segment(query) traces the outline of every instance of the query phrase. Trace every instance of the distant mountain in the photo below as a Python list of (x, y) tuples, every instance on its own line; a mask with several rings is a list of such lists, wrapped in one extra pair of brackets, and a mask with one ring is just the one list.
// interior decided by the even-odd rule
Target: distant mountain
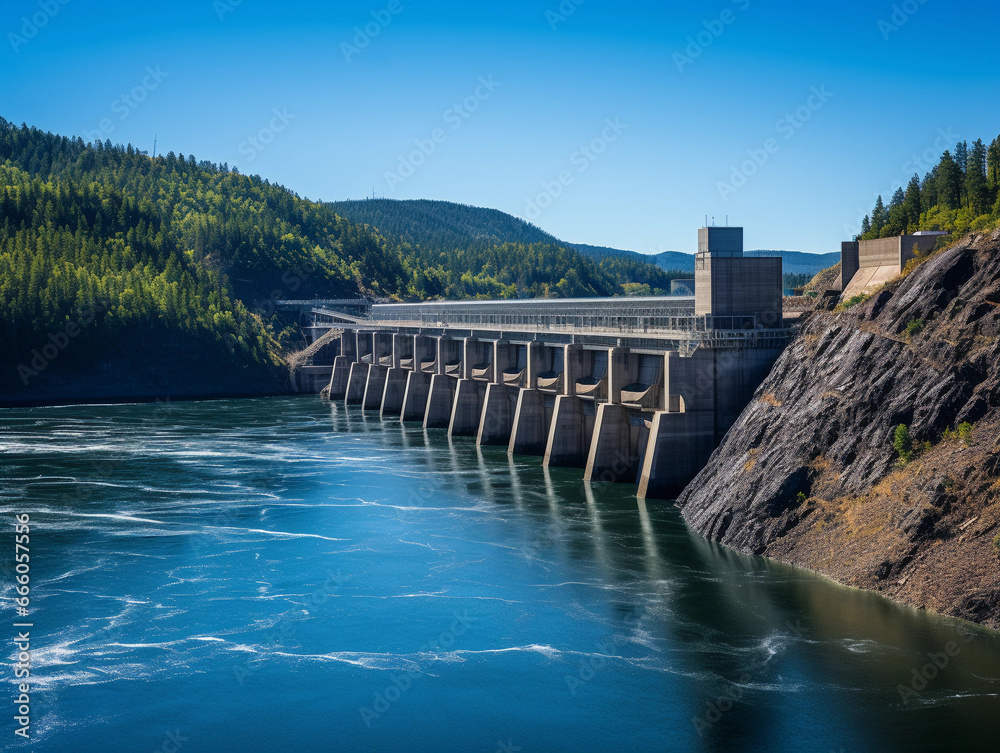
[[(532, 224), (502, 211), (443, 201), (417, 200), (367, 199), (333, 202), (329, 205), (338, 214), (351, 222), (370, 226), (394, 241), (420, 247), (425, 251), (453, 251), (457, 249), (480, 251), (508, 243), (556, 245), (575, 250), (598, 263), (611, 259), (625, 259), (633, 264), (652, 264), (664, 271), (694, 273), (694, 254), (670, 251), (654, 254), (562, 241)], [(839, 253), (815, 254), (791, 251), (750, 252), (751, 253), (778, 253), (784, 259), (784, 274), (811, 276), (841, 261)]]
[(783, 260), (783, 270), (784, 274), (813, 275), (834, 265), (841, 261), (841, 254), (837, 252), (822, 254), (788, 251), (756, 251), (751, 253), (775, 253), (780, 254)]
[(638, 261), (654, 264), (664, 270), (694, 272), (694, 255), (682, 252), (668, 251), (655, 254), (645, 254), (633, 251), (622, 250), (605, 247), (592, 246), (584, 244), (570, 244), (577, 250), (585, 255), (598, 260), (614, 257), (623, 257)]
[[(571, 244), (576, 250), (598, 261), (613, 257), (620, 257), (653, 263), (665, 270), (694, 272), (694, 254), (672, 251), (668, 251), (649, 255), (636, 252), (581, 244)], [(777, 251), (760, 250), (748, 251), (748, 255), (759, 254), (779, 254), (783, 260), (783, 270), (785, 274), (800, 275), (813, 275), (840, 262), (840, 253), (816, 254), (791, 251)]]

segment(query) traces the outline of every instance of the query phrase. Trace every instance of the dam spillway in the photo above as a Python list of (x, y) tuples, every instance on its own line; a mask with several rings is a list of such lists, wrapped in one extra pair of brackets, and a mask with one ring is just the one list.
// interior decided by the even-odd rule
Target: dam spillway
[(514, 300), (371, 305), (363, 311), (312, 307), (312, 336), (336, 329), (341, 333), (332, 345), (335, 355), (320, 377), (329, 376), (329, 399), (379, 413), (382, 419), (414, 422), (486, 445), (506, 446), (510, 454), (541, 456), (545, 466), (580, 467), (586, 480), (635, 484), (640, 498), (672, 498), (697, 474), (747, 404), (787, 343), (790, 334), (781, 319), (781, 258), (743, 257), (741, 228), (703, 228), (699, 234), (695, 295), (646, 298)]

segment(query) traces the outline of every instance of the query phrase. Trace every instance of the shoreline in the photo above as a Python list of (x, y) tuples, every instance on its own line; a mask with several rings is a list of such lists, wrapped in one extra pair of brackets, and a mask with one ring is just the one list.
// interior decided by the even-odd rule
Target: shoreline
[(10, 409), (56, 407), (142, 404), (159, 403), (178, 403), (238, 399), (254, 399), (312, 394), (290, 390), (283, 391), (239, 392), (210, 392), (186, 394), (144, 394), (130, 395), (116, 394), (52, 398), (41, 398), (26, 400), (10, 400), (0, 396), (0, 410)]

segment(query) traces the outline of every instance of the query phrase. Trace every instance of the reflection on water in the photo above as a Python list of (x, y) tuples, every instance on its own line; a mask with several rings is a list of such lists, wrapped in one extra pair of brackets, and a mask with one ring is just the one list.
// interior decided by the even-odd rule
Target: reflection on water
[[(810, 573), (726, 550), (691, 533), (671, 504), (638, 501), (626, 485), (584, 484), (578, 470), (541, 468), (541, 462), (368, 414), (302, 397), (169, 405), (24, 409), (0, 413), (3, 513), (31, 512), (37, 636), (33, 731), (35, 750), (159, 750), (168, 731), (187, 737), (180, 750), (521, 751), (871, 751), (995, 750), (1000, 723), (1000, 642), (998, 635), (834, 585)], [(4, 562), (4, 597), (12, 597), (12, 562)]]

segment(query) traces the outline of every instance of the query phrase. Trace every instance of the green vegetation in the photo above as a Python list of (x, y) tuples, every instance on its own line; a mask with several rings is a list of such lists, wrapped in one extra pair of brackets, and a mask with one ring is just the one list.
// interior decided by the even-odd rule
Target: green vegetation
[(899, 457), (899, 464), (904, 466), (913, 460), (915, 456), (913, 449), (913, 441), (908, 426), (904, 424), (900, 424), (895, 430), (893, 440), (893, 446)]
[(994, 537), (993, 542), (994, 552), (1000, 557), (1000, 534), (998, 534)]
[(861, 240), (889, 237), (924, 230), (939, 230), (958, 234), (990, 228), (1000, 223), (1000, 136), (988, 148), (981, 139), (969, 146), (965, 141), (957, 143), (954, 153), (945, 151), (938, 165), (921, 179), (919, 175), (913, 175), (905, 191), (898, 188), (887, 207), (880, 195), (872, 213), (863, 220)]
[(842, 310), (847, 310), (867, 300), (871, 296), (863, 294), (853, 296), (840, 304), (839, 304), (838, 308)]
[(952, 430), (950, 427), (946, 428), (942, 435), (942, 441), (957, 440), (967, 445), (972, 433), (975, 428), (974, 424), (967, 422), (963, 422), (958, 425), (957, 430)]
[(402, 201), (376, 199), (333, 203), (328, 206), (352, 221), (368, 225), (401, 249), (412, 278), (403, 296), (416, 299), (439, 298), (452, 299), (483, 298), (579, 297), (629, 295), (669, 295), (671, 280), (691, 277), (693, 273), (680, 270), (666, 271), (638, 253), (587, 253), (552, 236), (528, 222), (499, 211), (440, 201)]
[(135, 149), (56, 136), (0, 119), (0, 309), (5, 313), (0, 328), (0, 348), (21, 366), (0, 375), (1, 382), (24, 388), (41, 370), (71, 372), (119, 357), (136, 362), (144, 351), (169, 362), (171, 351), (197, 352), (204, 367), (225, 375), (273, 375), (282, 369), (272, 321), (274, 298), (285, 296), (339, 295), (402, 290), (411, 276), (400, 253), (389, 248), (377, 234), (347, 222), (323, 205), (306, 201), (258, 177), (247, 177), (220, 166), (171, 153), (153, 160)]
[(451, 202), (423, 200), (401, 201), (386, 199), (367, 199), (329, 203), (330, 207), (340, 215), (355, 223), (377, 228), (387, 237), (399, 243), (432, 251), (451, 251), (455, 249), (482, 251), (509, 243), (530, 246), (539, 244), (564, 245), (556, 238), (532, 224), (498, 210), (481, 208)]
[(926, 327), (926, 322), (922, 319), (916, 318), (911, 320), (907, 325), (906, 332), (907, 337), (911, 338), (917, 335)]

